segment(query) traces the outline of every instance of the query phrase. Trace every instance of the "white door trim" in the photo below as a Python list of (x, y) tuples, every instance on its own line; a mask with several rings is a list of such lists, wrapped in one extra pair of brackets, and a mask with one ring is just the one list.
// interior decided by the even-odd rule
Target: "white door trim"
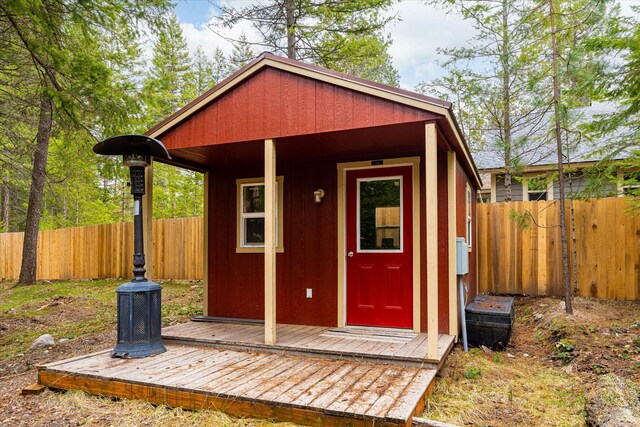
[(413, 268), (412, 272), (413, 280), (413, 331), (419, 334), (420, 330), (421, 298), (420, 285), (420, 249), (421, 245), (420, 224), (420, 157), (413, 157), (355, 162), (337, 163), (338, 217), (338, 240), (337, 244), (338, 288), (337, 327), (346, 327), (346, 201), (346, 172), (352, 170), (382, 168), (401, 166), (411, 166), (412, 170), (413, 240)]

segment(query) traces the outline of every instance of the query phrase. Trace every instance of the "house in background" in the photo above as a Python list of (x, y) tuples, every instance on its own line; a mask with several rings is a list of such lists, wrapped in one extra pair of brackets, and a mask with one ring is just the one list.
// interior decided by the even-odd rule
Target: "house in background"
[[(598, 152), (611, 144), (611, 140), (585, 140), (572, 140), (564, 150), (565, 161), (564, 167), (567, 178), (565, 184), (565, 192), (568, 197), (574, 196), (595, 197), (623, 196), (632, 188), (637, 186), (619, 184), (631, 173), (621, 168), (613, 173), (611, 178), (604, 178), (599, 181), (595, 190), (591, 191), (589, 184), (589, 173), (592, 168), (598, 166), (613, 166), (628, 155), (625, 151), (613, 158), (602, 162), (603, 156)], [(554, 142), (523, 147), (514, 155), (523, 166), (511, 179), (511, 201), (521, 201), (553, 200), (559, 198), (559, 186), (557, 178), (557, 155)], [(483, 185), (479, 193), (479, 199), (483, 202), (505, 202), (506, 190), (504, 180), (505, 168), (504, 157), (499, 148), (488, 147), (474, 154), (482, 179)], [(580, 110), (580, 121), (587, 123), (598, 115), (610, 113), (616, 106), (611, 103), (595, 103)]]
[(149, 135), (163, 141), (177, 165), (205, 171), (206, 279), (204, 313), (208, 317), (265, 320), (265, 343), (277, 343), (275, 323), (335, 327), (353, 326), (395, 328), (428, 333), (430, 354), (435, 358), (438, 334), (458, 335), (455, 259), (455, 236), (467, 238), (470, 269), (468, 284), (472, 298), (476, 291), (475, 196), (481, 180), (447, 102), (265, 53), (251, 63), (149, 131)]

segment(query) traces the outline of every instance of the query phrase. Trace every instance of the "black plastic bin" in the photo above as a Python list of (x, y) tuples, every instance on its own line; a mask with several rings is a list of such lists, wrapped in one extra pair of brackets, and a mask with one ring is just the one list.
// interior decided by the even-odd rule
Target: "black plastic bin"
[(476, 296), (472, 303), (465, 308), (468, 341), (469, 345), (478, 347), (482, 345), (495, 350), (504, 348), (508, 343), (515, 318), (514, 304), (514, 297), (493, 296), (484, 294), (481, 294)]

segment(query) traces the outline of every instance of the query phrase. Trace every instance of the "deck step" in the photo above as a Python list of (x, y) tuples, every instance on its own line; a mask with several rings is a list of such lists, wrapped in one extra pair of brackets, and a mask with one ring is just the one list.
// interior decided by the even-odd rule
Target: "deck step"
[(43, 386), (59, 389), (74, 389), (111, 397), (141, 399), (153, 403), (188, 409), (212, 409), (222, 411), (232, 416), (265, 418), (307, 425), (356, 425), (361, 426), (388, 425), (407, 426), (423, 408), (425, 398), (432, 388), (437, 371), (382, 364), (372, 364), (343, 360), (333, 360), (224, 349), (176, 345), (166, 341), (167, 352), (152, 357), (137, 359), (113, 359), (105, 352), (45, 365), (39, 368), (39, 383)]
[(197, 339), (186, 337), (177, 337), (169, 335), (162, 335), (163, 342), (178, 345), (198, 346), (206, 348), (211, 348), (226, 349), (240, 351), (254, 351), (275, 354), (284, 354), (293, 356), (310, 357), (320, 358), (334, 360), (347, 360), (368, 363), (375, 363), (395, 365), (423, 369), (438, 369), (440, 365), (436, 362), (417, 358), (398, 357), (351, 352), (343, 352), (335, 350), (323, 350), (308, 348), (296, 348), (285, 346), (248, 343), (221, 341), (215, 340)]
[(161, 335), (165, 341), (178, 344), (237, 350), (244, 350), (333, 359), (353, 360), (372, 363), (384, 363), (418, 368), (439, 369), (454, 344), (454, 336), (441, 334), (438, 340), (438, 359), (430, 359), (427, 355), (427, 334), (391, 329), (357, 327), (337, 328), (297, 325), (277, 325), (277, 343), (273, 345), (264, 344), (264, 327), (260, 325), (241, 323), (200, 322), (186, 323), (164, 328)]

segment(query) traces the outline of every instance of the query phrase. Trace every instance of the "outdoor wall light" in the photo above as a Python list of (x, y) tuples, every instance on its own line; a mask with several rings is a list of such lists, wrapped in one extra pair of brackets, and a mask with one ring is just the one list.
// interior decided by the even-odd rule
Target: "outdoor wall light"
[(101, 141), (92, 148), (95, 153), (103, 155), (122, 155), (124, 165), (130, 168), (131, 192), (134, 198), (134, 233), (133, 280), (117, 287), (117, 343), (110, 357), (129, 358), (140, 358), (165, 352), (166, 350), (161, 340), (161, 286), (146, 279), (142, 216), (142, 197), (145, 192), (145, 167), (149, 166), (152, 157), (172, 159), (161, 141), (142, 135), (120, 135)]
[(314, 195), (315, 203), (319, 204), (323, 201), (322, 200), (325, 195), (325, 191), (323, 189), (319, 189), (315, 191), (314, 190)]

